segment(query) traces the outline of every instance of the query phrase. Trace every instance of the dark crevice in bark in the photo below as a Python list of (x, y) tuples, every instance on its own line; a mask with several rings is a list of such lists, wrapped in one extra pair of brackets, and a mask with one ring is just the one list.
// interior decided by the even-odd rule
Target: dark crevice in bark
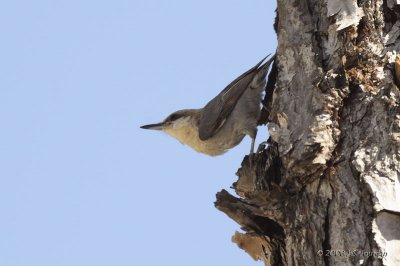
[(271, 68), (271, 70), (268, 76), (265, 92), (265, 96), (262, 102), (263, 106), (262, 110), (261, 111), (260, 118), (258, 124), (261, 125), (265, 124), (269, 122), (269, 117), (271, 109), (272, 99), (273, 101), (273, 95), (275, 87), (275, 85), (278, 73), (278, 70), (276, 66), (277, 64), (278, 63), (274, 62)]
[(323, 252), (322, 257), (323, 255), (325, 265), (328, 266), (330, 265), (329, 258), (329, 256), (325, 256), (326, 249), (327, 250), (331, 250), (330, 237), (330, 215), (329, 211), (330, 205), (331, 200), (328, 199), (326, 211), (326, 214), (324, 224), (324, 240), (322, 244), (323, 250), (322, 248)]
[(256, 183), (260, 185), (259, 189), (262, 190), (270, 191), (275, 184), (280, 184), (282, 177), (281, 171), (282, 167), (281, 158), (280, 160), (279, 154), (278, 147), (276, 143), (270, 143), (268, 149), (262, 151), (261, 156), (257, 157), (261, 165), (265, 165), (264, 169), (260, 168), (257, 168), (257, 176), (262, 178)]
[(317, 28), (313, 35), (314, 36), (313, 41), (313, 47), (317, 47), (318, 49), (318, 51), (316, 51), (317, 61), (320, 62), (321, 62), (321, 66), (324, 72), (327, 72), (328, 70), (328, 63), (327, 59), (324, 58), (324, 54), (322, 45), (324, 42), (325, 36), (324, 38), (322, 34), (319, 30), (319, 18), (316, 18), (316, 22), (315, 23)]
[(275, 10), (276, 14), (275, 19), (273, 26), (273, 27), (275, 31), (276, 34), (278, 32), (279, 22), (279, 14), (277, 9)]
[(364, 4), (368, 1), (370, 0), (357, 0), (357, 4), (359, 7), (363, 7)]
[(281, 266), (285, 265), (284, 263), (284, 259), (282, 257), (280, 250), (280, 248), (275, 248), (272, 253), (271, 255), (272, 259), (271, 258), (272, 264), (272, 266)]
[(385, 32), (387, 32), (391, 30), (391, 26), (399, 20), (400, 10), (400, 6), (398, 5), (394, 5), (394, 6), (390, 8), (388, 5), (388, 1), (387, 0), (383, 0), (383, 11), (385, 24), (384, 29)]
[(262, 235), (265, 235), (272, 238), (282, 241), (284, 240), (284, 231), (282, 227), (277, 223), (271, 219), (270, 219), (266, 217), (259, 216), (256, 216), (252, 217), (253, 221), (258, 225), (258, 227), (261, 231)]
[(217, 199), (215, 205), (217, 208), (225, 213), (230, 217), (237, 222), (247, 231), (251, 230), (261, 235), (264, 235), (280, 241), (284, 240), (284, 231), (282, 227), (276, 222), (271, 219), (254, 214), (254, 209), (258, 208), (258, 206), (248, 204), (244, 201), (237, 198), (229, 194), (226, 190), (222, 190), (221, 192), (217, 193)]
[(309, 2), (312, 0), (307, 0), (304, 2), (309, 13), (312, 18), (314, 14), (314, 13), (312, 8), (313, 4)]
[(368, 23), (367, 19), (368, 18), (364, 17), (359, 21), (359, 24), (357, 28), (357, 34), (356, 43), (359, 43), (364, 40), (366, 34)]

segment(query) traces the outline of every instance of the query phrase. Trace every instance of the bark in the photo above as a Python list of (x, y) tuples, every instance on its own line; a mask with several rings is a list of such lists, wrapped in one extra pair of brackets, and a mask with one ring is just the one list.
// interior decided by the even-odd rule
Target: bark
[(278, 0), (276, 28), (278, 38), (277, 59), (268, 78), (263, 119), (267, 124), (270, 135), (269, 144), (257, 154), (251, 168), (246, 157), (237, 173), (238, 181), (233, 185), (238, 197), (233, 196), (224, 190), (217, 194), (216, 207), (238, 223), (244, 232), (236, 232), (232, 239), (254, 259), (264, 261), (265, 265), (400, 265), (400, 93), (399, 88), (400, 74), (400, 57), (395, 58), (400, 49), (400, 1), (394, 0), (381, 1), (377, 0)]

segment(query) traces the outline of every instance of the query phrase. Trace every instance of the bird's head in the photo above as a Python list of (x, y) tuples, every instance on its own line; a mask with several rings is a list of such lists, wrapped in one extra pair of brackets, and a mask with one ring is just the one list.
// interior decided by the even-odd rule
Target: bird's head
[(154, 124), (145, 125), (140, 127), (143, 129), (161, 130), (176, 138), (180, 139), (180, 135), (189, 130), (198, 130), (197, 128), (199, 121), (199, 109), (186, 109), (184, 110), (180, 110), (173, 113), (168, 116), (162, 122)]

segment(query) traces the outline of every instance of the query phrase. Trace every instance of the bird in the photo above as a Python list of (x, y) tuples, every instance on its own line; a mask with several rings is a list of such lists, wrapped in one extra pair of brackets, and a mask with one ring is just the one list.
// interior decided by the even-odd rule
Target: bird
[(160, 130), (175, 138), (183, 144), (187, 145), (198, 152), (211, 156), (215, 156), (223, 154), (228, 150), (238, 145), (247, 134), (252, 140), (250, 150), (250, 160), (254, 154), (254, 145), (257, 133), (258, 120), (261, 112), (261, 103), (262, 97), (266, 84), (266, 77), (270, 65), (275, 59), (275, 54), (267, 61), (263, 63), (270, 55), (268, 55), (253, 67), (235, 79), (228, 85), (214, 98), (206, 104), (203, 108), (178, 110), (167, 116), (162, 122), (158, 123), (141, 126), (141, 129)]

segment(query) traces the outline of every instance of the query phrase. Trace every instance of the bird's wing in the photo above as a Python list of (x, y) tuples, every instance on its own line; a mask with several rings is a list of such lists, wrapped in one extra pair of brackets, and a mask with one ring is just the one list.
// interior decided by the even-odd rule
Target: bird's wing
[(222, 126), (234, 108), (237, 102), (252, 80), (254, 76), (257, 72), (258, 68), (262, 63), (269, 55), (263, 59), (255, 66), (237, 78), (233, 81), (219, 94), (208, 103), (203, 109), (202, 114), (200, 118), (199, 129), (199, 138), (202, 140), (206, 140), (211, 137), (215, 135)]

